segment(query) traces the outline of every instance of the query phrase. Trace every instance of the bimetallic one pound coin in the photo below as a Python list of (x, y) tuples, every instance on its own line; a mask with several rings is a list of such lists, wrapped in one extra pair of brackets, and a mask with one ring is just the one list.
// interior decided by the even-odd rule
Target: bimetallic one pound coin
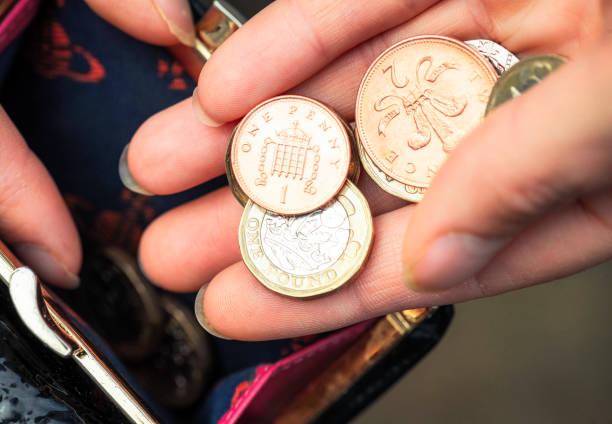
[(503, 74), (503, 73), (518, 62), (519, 60), (515, 55), (501, 45), (490, 40), (482, 39), (468, 40), (465, 43), (474, 48), (481, 54), (486, 57), (493, 66), (498, 74), (499, 75)]
[[(461, 41), (439, 36), (422, 36), (408, 39), (396, 44), (381, 54), (370, 67), (361, 83), (356, 104), (356, 123), (357, 135), (373, 164), (391, 178), (405, 185), (414, 187), (416, 192), (427, 187), (446, 157), (456, 146), (464, 135), (479, 124), (483, 117), (490, 92), (497, 78), (496, 71), (486, 58)], [(409, 200), (419, 201), (423, 194), (420, 193)]]
[(310, 212), (323, 206), (338, 193), (347, 178), (351, 155), (349, 137), (343, 124), (333, 111), (317, 101), (304, 97), (291, 95), (277, 97), (262, 103), (249, 112), (236, 129), (232, 144), (230, 159), (233, 176), (245, 195), (258, 205), (273, 212), (286, 215), (297, 215)]
[(562, 65), (567, 62), (567, 59), (556, 55), (549, 54), (531, 57), (520, 61), (506, 72), (497, 82), (493, 88), (486, 110), (487, 114), (500, 105), (507, 101), (517, 97), (539, 82)]
[[(353, 129), (345, 121), (340, 118), (349, 136), (350, 144), (351, 158), (349, 166), (347, 178), (351, 181), (356, 184), (358, 183), (361, 171), (361, 164), (358, 152), (358, 146)], [(225, 159), (225, 167), (228, 184), (234, 196), (242, 206), (245, 206), (249, 199), (248, 197), (240, 187), (233, 174), (231, 163), (231, 150), (235, 132), (235, 128), (230, 138)]]
[(243, 259), (248, 268), (261, 283), (272, 291), (293, 297), (308, 297), (320, 295), (336, 290), (354, 277), (366, 262), (373, 242), (373, 221), (369, 206), (365, 198), (353, 183), (347, 181), (344, 187), (334, 199), (321, 209), (299, 216), (284, 216), (267, 211), (250, 201), (247, 204), (241, 220), (239, 232), (239, 243)]

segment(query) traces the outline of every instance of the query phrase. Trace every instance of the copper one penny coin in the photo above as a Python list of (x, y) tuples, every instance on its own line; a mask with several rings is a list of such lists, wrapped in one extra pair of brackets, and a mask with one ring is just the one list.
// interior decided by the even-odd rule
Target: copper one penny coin
[(495, 70), (488, 60), (461, 41), (441, 36), (419, 36), (399, 42), (382, 53), (370, 67), (361, 83), (356, 104), (356, 130), (365, 151), (375, 165), (392, 179), (416, 188), (427, 188), (447, 156), (457, 145), (463, 136), (475, 127), (483, 117), (491, 90), (497, 78)]
[(231, 149), (230, 160), (234, 178), (246, 195), (256, 204), (269, 211), (285, 215), (298, 215), (307, 213), (326, 205), (340, 190), (346, 181), (351, 157), (349, 136), (341, 120), (332, 110), (317, 101), (305, 97), (289, 95), (277, 97), (261, 103), (248, 113), (236, 129)]

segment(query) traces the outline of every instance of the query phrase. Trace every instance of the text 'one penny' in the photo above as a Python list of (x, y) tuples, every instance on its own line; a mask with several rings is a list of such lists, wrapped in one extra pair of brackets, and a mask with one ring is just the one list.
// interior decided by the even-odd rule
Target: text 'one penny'
[(346, 180), (351, 156), (349, 137), (343, 124), (334, 112), (319, 102), (300, 96), (280, 96), (264, 102), (253, 109), (238, 126), (233, 137), (230, 159), (233, 175), (242, 190), (253, 202), (270, 211), (286, 215), (296, 215), (310, 212), (323, 206), (337, 194)]

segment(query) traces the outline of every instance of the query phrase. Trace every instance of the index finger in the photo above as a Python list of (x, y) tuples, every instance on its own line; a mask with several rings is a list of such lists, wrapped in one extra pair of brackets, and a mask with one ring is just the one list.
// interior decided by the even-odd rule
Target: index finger
[(204, 67), (199, 78), (198, 97), (204, 113), (211, 124), (228, 122), (239, 118), (261, 101), (290, 89), (314, 74), (343, 53), (362, 42), (419, 14), (438, 1), (436, 0), (413, 0), (409, 1), (379, 0), (374, 3), (369, 0), (340, 1), (334, 0), (277, 0), (248, 22), (219, 48)]

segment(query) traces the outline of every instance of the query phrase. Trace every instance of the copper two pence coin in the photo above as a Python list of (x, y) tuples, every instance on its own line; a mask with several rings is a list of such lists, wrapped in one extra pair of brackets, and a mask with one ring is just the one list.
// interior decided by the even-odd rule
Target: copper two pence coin
[[(476, 126), (483, 117), (491, 90), (497, 78), (495, 70), (488, 60), (462, 42), (450, 38), (435, 36), (421, 36), (408, 39), (394, 45), (381, 54), (370, 67), (361, 83), (356, 106), (356, 130), (365, 151), (375, 165), (391, 178), (416, 189), (427, 187), (446, 157), (457, 145), (463, 136)], [(419, 201), (421, 196), (417, 196), (413, 201)]]
[(285, 215), (298, 215), (310, 212), (323, 206), (339, 192), (346, 180), (351, 157), (349, 136), (341, 120), (331, 109), (312, 99), (291, 95), (273, 98), (255, 107), (241, 122), (236, 129), (231, 148), (230, 161), (234, 177), (242, 190), (254, 203), (269, 211)]

